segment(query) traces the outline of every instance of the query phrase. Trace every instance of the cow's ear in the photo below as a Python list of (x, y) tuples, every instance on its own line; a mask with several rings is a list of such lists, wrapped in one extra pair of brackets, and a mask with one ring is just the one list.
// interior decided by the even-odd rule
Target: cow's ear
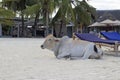
[(55, 39), (55, 42), (59, 42), (59, 40), (57, 39)]

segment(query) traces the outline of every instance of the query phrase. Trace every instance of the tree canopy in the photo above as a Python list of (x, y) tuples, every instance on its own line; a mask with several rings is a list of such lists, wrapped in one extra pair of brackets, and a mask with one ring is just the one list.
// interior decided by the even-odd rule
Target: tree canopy
[[(78, 1), (80, 0), (2, 0), (2, 4), (3, 8), (6, 8), (8, 10), (13, 10), (8, 12), (6, 10), (5, 14), (0, 13), (1, 16), (2, 14), (5, 18), (6, 14), (8, 16), (12, 16), (7, 13), (11, 13), (10, 14), (14, 12), (15, 14), (18, 10), (19, 11), (21, 16), (23, 22), (26, 16), (26, 18), (33, 18), (35, 19), (35, 23), (34, 26), (36, 25), (37, 21), (37, 19), (42, 18), (43, 21), (45, 26), (46, 26), (46, 34), (48, 34), (48, 29), (50, 25), (50, 24), (54, 24), (56, 21), (60, 21), (66, 23), (64, 24), (69, 24), (67, 23), (71, 22), (75, 24), (75, 27), (79, 28), (80, 27), (79, 25), (83, 26), (84, 25), (89, 25), (95, 18), (96, 20), (96, 9), (89, 5), (86, 0)], [(50, 15), (52, 15), (57, 8), (59, 10), (54, 13), (56, 13), (54, 17), (50, 17)], [(23, 23), (22, 21), (22, 25), (24, 26), (24, 22)], [(3, 10), (2, 7), (0, 9)], [(34, 28), (35, 30), (35, 27)]]

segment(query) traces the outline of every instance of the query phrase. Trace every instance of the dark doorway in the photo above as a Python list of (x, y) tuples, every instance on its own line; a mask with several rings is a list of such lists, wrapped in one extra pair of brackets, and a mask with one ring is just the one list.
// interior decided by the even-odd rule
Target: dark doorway
[(68, 35), (71, 39), (72, 35), (72, 28), (73, 27), (69, 26), (67, 28), (67, 37)]

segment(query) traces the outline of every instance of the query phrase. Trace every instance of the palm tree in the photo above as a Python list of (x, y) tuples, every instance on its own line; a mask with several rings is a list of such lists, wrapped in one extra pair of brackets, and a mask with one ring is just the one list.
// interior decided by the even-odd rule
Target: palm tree
[(33, 0), (34, 2), (35, 3), (28, 7), (27, 8), (25, 11), (26, 14), (32, 16), (36, 17), (35, 18), (35, 22), (33, 27), (34, 31), (34, 35), (36, 32), (36, 27), (35, 27), (38, 21), (37, 21), (40, 15), (41, 17), (42, 15), (44, 24), (46, 27), (46, 34), (47, 36), (49, 32), (48, 31), (49, 24), (50, 18), (50, 14), (52, 14), (54, 10), (55, 10), (59, 3), (59, 0), (36, 0), (36, 2)]
[(61, 0), (60, 3), (59, 7), (57, 8), (59, 8), (55, 16), (52, 21), (52, 25), (53, 24), (57, 21), (61, 23), (60, 28), (58, 35), (58, 37), (60, 37), (62, 33), (63, 24), (65, 24), (69, 22), (75, 22), (75, 18), (74, 11), (72, 6), (73, 2), (72, 4), (73, 1), (71, 0)]
[[(62, 25), (65, 24), (67, 24), (69, 22), (74, 22), (75, 26), (78, 27), (78, 22), (80, 26), (85, 25), (89, 24), (89, 23), (91, 19), (91, 14), (92, 16), (94, 15), (93, 12), (95, 12), (95, 9), (88, 5), (86, 1), (85, 0), (81, 1), (77, 0), (35, 0), (37, 1), (33, 0), (7, 0), (9, 1), (5, 0), (2, 0), (4, 1), (8, 1), (7, 2), (5, 5), (10, 7), (7, 8), (11, 8), (10, 5), (12, 5), (12, 8), (15, 11), (19, 11), (21, 12), (22, 20), (24, 20), (24, 14), (26, 13), (35, 17), (35, 22), (33, 27), (34, 29), (34, 33), (36, 33), (35, 30), (36, 32), (36, 27), (35, 27), (37, 23), (37, 18), (38, 20), (39, 16), (43, 16), (44, 25), (46, 26), (46, 34), (47, 36), (49, 32), (48, 31), (49, 26), (50, 22), (50, 14), (54, 12), (53, 11), (57, 8), (58, 8), (58, 10), (55, 16), (52, 20), (52, 24), (53, 23), (57, 21), (60, 21), (61, 22), (61, 27), (59, 31), (59, 36), (61, 35), (62, 31), (61, 31), (63, 27)], [(26, 8), (26, 4), (27, 6), (28, 4), (27, 10), (25, 10)], [(22, 22), (22, 23), (24, 27), (24, 22)], [(23, 32), (24, 34), (24, 30), (23, 28)], [(21, 7), (19, 6), (24, 5)], [(27, 1), (27, 5), (26, 2)], [(17, 2), (17, 6), (16, 4)], [(73, 7), (74, 5), (74, 9)], [(32, 2), (34, 3), (31, 3)], [(15, 7), (16, 6), (18, 7)]]
[(15, 16), (13, 12), (14, 11), (8, 10), (7, 10), (4, 8), (0, 7), (0, 22), (1, 24), (12, 25), (13, 23), (13, 21), (9, 20)]
[[(88, 5), (86, 1), (85, 0), (81, 1), (77, 0), (62, 0), (61, 5), (60, 4), (59, 8), (58, 12), (57, 12), (55, 17), (53, 19), (52, 24), (56, 21), (60, 20), (61, 22), (60, 31), (59, 32), (59, 36), (58, 37), (62, 36), (61, 35), (62, 30), (61, 32), (63, 26), (62, 25), (64, 21), (65, 24), (69, 22), (73, 22), (78, 29), (79, 25), (81, 26), (90, 24), (92, 18), (94, 18), (95, 12), (96, 11), (95, 8), (92, 7)], [(82, 31), (82, 26), (81, 28), (81, 33)]]
[(49, 16), (52, 12), (53, 14), (53, 12), (56, 8), (57, 7), (58, 7), (60, 0), (41, 0), (42, 8), (41, 7), (42, 11), (43, 19), (45, 23), (44, 23), (46, 27), (46, 34), (47, 36), (49, 32), (49, 28), (48, 30), (49, 27), (49, 22), (50, 24), (49, 20), (50, 22), (50, 16)]
[(25, 32), (24, 21), (24, 11), (23, 11), (26, 7), (26, 0), (2, 0), (3, 6), (9, 8), (7, 9), (13, 10), (16, 14), (17, 11), (21, 13), (20, 14), (22, 22), (22, 35), (20, 36), (25, 36)]
[[(27, 8), (24, 11), (25, 12), (25, 15), (30, 16), (30, 17), (34, 17), (35, 19), (34, 19), (34, 25), (32, 27), (33, 28), (33, 36), (36, 36), (36, 26), (37, 26), (37, 23), (39, 19), (40, 13), (41, 12), (41, 4), (39, 3), (39, 0), (34, 1), (34, 0), (31, 0), (31, 2), (29, 2), (29, 0), (27, 0), (27, 4), (28, 5)], [(32, 2), (32, 3), (31, 3)]]
[(83, 26), (86, 25), (86, 26), (89, 25), (95, 18), (96, 20), (96, 9), (91, 6), (84, 0), (79, 2), (78, 1), (77, 6), (75, 6), (74, 10), (75, 8), (76, 22), (76, 26), (79, 26), (76, 28), (80, 28), (81, 31), (80, 31), (82, 34)]

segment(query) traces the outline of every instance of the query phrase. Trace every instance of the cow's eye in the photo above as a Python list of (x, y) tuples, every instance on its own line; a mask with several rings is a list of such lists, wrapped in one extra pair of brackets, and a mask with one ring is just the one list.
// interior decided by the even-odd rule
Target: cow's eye
[(48, 41), (51, 41), (53, 39), (48, 39)]

